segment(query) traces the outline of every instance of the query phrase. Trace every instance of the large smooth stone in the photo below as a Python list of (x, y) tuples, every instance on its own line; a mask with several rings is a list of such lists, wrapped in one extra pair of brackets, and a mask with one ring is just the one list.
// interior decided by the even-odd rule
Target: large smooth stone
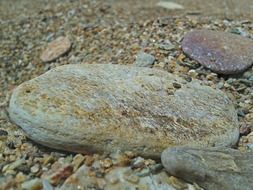
[(253, 64), (253, 40), (245, 37), (230, 33), (222, 32), (207, 30), (196, 30), (186, 34), (182, 42), (182, 48), (185, 54), (197, 61), (202, 65), (217, 73), (222, 74), (236, 74), (242, 72), (248, 68)]
[(228, 148), (200, 148), (178, 147), (173, 147), (165, 150), (162, 154), (161, 158), (162, 162), (168, 173), (192, 183), (196, 183), (202, 187), (207, 190), (252, 190), (253, 184), (253, 176), (252, 178), (253, 170), (253, 151), (245, 152), (241, 152), (237, 150)]
[(147, 68), (105, 64), (68, 65), (55, 68), (36, 78), (22, 84), (14, 90), (10, 101), (9, 112), (11, 120), (21, 127), (32, 140), (53, 148), (82, 153), (91, 152), (103, 152), (107, 153), (119, 150), (125, 151), (130, 150), (135, 152), (142, 156), (159, 157), (163, 149), (169, 146), (181, 145), (228, 146), (235, 144), (238, 139), (239, 133), (237, 115), (232, 103), (222, 91), (218, 91), (203, 85), (194, 80), (189, 83), (183, 79), (163, 71)]

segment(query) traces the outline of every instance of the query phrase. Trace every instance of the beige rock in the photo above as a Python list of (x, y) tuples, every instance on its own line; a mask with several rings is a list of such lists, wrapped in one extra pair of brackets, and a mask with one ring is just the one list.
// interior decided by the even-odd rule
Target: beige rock
[(161, 151), (169, 146), (182, 145), (228, 146), (237, 143), (239, 133), (237, 114), (232, 103), (223, 92), (203, 85), (199, 81), (195, 80), (188, 82), (181, 78), (163, 71), (147, 68), (122, 66), (124, 65), (96, 64), (88, 65), (65, 65), (52, 70), (34, 79), (24, 83), (15, 89), (10, 100), (9, 113), (11, 120), (21, 127), (31, 139), (41, 144), (54, 148), (75, 152), (85, 153), (90, 152), (103, 152), (110, 153), (118, 150), (125, 151), (132, 151), (140, 155), (159, 158)]
[(73, 167), (73, 171), (76, 171), (84, 161), (85, 159), (85, 157), (83, 155), (79, 154), (77, 154), (73, 159), (72, 163)]
[(69, 51), (71, 47), (71, 43), (69, 39), (66, 37), (61, 37), (63, 36), (59, 37), (50, 43), (49, 43), (47, 47), (43, 52), (40, 57), (43, 62), (50, 62), (56, 60), (56, 59)]

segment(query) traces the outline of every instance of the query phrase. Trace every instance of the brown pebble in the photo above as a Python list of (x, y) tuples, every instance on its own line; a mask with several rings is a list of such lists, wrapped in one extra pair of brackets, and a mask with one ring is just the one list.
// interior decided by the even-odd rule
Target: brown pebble
[(185, 54), (197, 61), (202, 65), (217, 73), (222, 74), (234, 74), (239, 73), (245, 70), (251, 66), (253, 62), (253, 40), (234, 34), (222, 32), (207, 30), (196, 30), (191, 32), (190, 32), (185, 35), (182, 44), (182, 48)]
[(20, 172), (16, 175), (15, 180), (17, 183), (21, 183), (25, 181), (26, 180), (26, 176), (21, 172)]
[(125, 151), (125, 155), (129, 158), (131, 159), (137, 156), (136, 155), (134, 152), (130, 151)]
[(46, 165), (55, 161), (53, 156), (51, 155), (44, 155), (43, 161), (43, 165)]
[(71, 47), (71, 43), (69, 39), (66, 37), (61, 37), (63, 36), (59, 37), (50, 43), (49, 43), (47, 47), (43, 52), (40, 57), (43, 62), (50, 62), (56, 60), (56, 59), (69, 51)]
[(92, 165), (94, 161), (94, 157), (87, 155), (89, 156), (86, 156), (85, 162), (84, 162), (86, 166), (91, 166)]
[(71, 165), (67, 165), (61, 168), (50, 176), (49, 180), (52, 185), (57, 185), (61, 180), (65, 179), (71, 175), (73, 170), (73, 167)]
[(246, 124), (242, 124), (240, 127), (239, 132), (240, 130), (240, 135), (243, 136), (248, 135), (251, 131), (251, 127), (250, 126)]
[(131, 160), (125, 155), (119, 155), (119, 156), (115, 164), (118, 166), (125, 167), (123, 166), (128, 166), (130, 164)]

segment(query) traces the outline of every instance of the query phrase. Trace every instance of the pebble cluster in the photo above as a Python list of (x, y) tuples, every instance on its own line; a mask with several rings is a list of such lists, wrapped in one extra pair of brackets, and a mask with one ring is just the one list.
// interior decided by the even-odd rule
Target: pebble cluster
[[(237, 45), (233, 42), (234, 38), (242, 38), (246, 45), (239, 43), (241, 47), (246, 47), (245, 52), (240, 47), (230, 55), (225, 51), (227, 58), (224, 66), (227, 70), (227, 59), (238, 58), (243, 53), (251, 51), (253, 35), (253, 24), (251, 20), (251, 10), (247, 13), (250, 5), (240, 9), (245, 3), (236, 6), (237, 10), (243, 10), (243, 14), (232, 11), (226, 11), (226, 15), (221, 14), (225, 9), (217, 5), (228, 3), (225, 1), (210, 2), (217, 6), (208, 6), (209, 13), (215, 13), (216, 17), (206, 16), (208, 11), (200, 10), (207, 5), (198, 0), (193, 3), (189, 0), (181, 5), (163, 2), (159, 3), (142, 3), (138, 1), (81, 1), (65, 1), (61, 3), (57, 0), (48, 2), (40, 1), (34, 2), (23, 0), (13, 12), (13, 8), (18, 4), (12, 2), (11, 7), (7, 1), (0, 1), (0, 24), (1, 38), (0, 57), (0, 154), (0, 189), (111, 189), (120, 187), (132, 188), (151, 187), (150, 181), (153, 189), (200, 189), (209, 187), (200, 183), (198, 185), (193, 181), (175, 174), (171, 175), (171, 170), (167, 167), (168, 173), (160, 162), (146, 158), (138, 157), (135, 152), (121, 152), (107, 155), (97, 154), (77, 154), (57, 151), (37, 144), (29, 139), (21, 128), (10, 122), (8, 108), (11, 95), (13, 91), (17, 86), (46, 72), (58, 66), (70, 64), (114, 64), (147, 67), (162, 70), (182, 78), (188, 82), (195, 80), (200, 80), (202, 85), (207, 86), (213, 89), (223, 91), (234, 104), (240, 127), (240, 137), (237, 148), (241, 151), (253, 149), (253, 83), (252, 54), (244, 54), (243, 61), (238, 63), (236, 72), (229, 70), (224, 73), (224, 69), (212, 69), (214, 61), (208, 67), (207, 62), (203, 62), (185, 51), (184, 46), (184, 40), (191, 34), (204, 31), (204, 37), (209, 39), (209, 34), (216, 30), (227, 39), (221, 42)], [(209, 51), (214, 49), (205, 46), (206, 53), (198, 56), (206, 56), (210, 60)], [(238, 162), (236, 167), (250, 169), (250, 163), (244, 165)], [(194, 49), (195, 41), (193, 40), (189, 48)], [(193, 5), (198, 5), (198, 9), (188, 9)], [(233, 153), (226, 157), (232, 158)], [(187, 184), (184, 180), (193, 182)], [(233, 183), (229, 183), (229, 190)], [(230, 73), (239, 73), (234, 76)], [(214, 12), (222, 9), (220, 13)], [(240, 187), (244, 188), (242, 182)], [(228, 38), (232, 34), (233, 38)], [(174, 88), (180, 86), (176, 84)]]

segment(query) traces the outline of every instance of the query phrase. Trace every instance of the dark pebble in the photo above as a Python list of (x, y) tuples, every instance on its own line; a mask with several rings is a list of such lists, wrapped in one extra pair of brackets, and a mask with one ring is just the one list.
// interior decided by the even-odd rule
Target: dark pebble
[(96, 177), (101, 178), (103, 178), (105, 174), (102, 172), (98, 171), (94, 174), (96, 174)]
[(16, 170), (23, 173), (27, 175), (30, 174), (30, 167), (27, 165), (21, 164), (23, 165), (18, 166), (18, 168), (16, 168)]
[(238, 111), (237, 109), (237, 115), (240, 117), (245, 117), (245, 112), (244, 114), (243, 110), (239, 109)]
[(0, 129), (0, 136), (7, 136), (8, 134), (8, 132), (4, 130)]
[(197, 30), (190, 32), (185, 35), (182, 44), (182, 48), (185, 54), (186, 54), (191, 58), (197, 61), (202, 65), (208, 68), (214, 72), (221, 74), (236, 74), (242, 72), (248, 68), (253, 64), (253, 41), (249, 38), (243, 37), (239, 35), (229, 33), (213, 31), (209, 30)]
[(181, 84), (174, 82), (173, 85), (174, 88), (179, 89), (181, 88)]
[(6, 142), (6, 146), (11, 149), (15, 149), (15, 145), (13, 141), (8, 141), (10, 142)]

